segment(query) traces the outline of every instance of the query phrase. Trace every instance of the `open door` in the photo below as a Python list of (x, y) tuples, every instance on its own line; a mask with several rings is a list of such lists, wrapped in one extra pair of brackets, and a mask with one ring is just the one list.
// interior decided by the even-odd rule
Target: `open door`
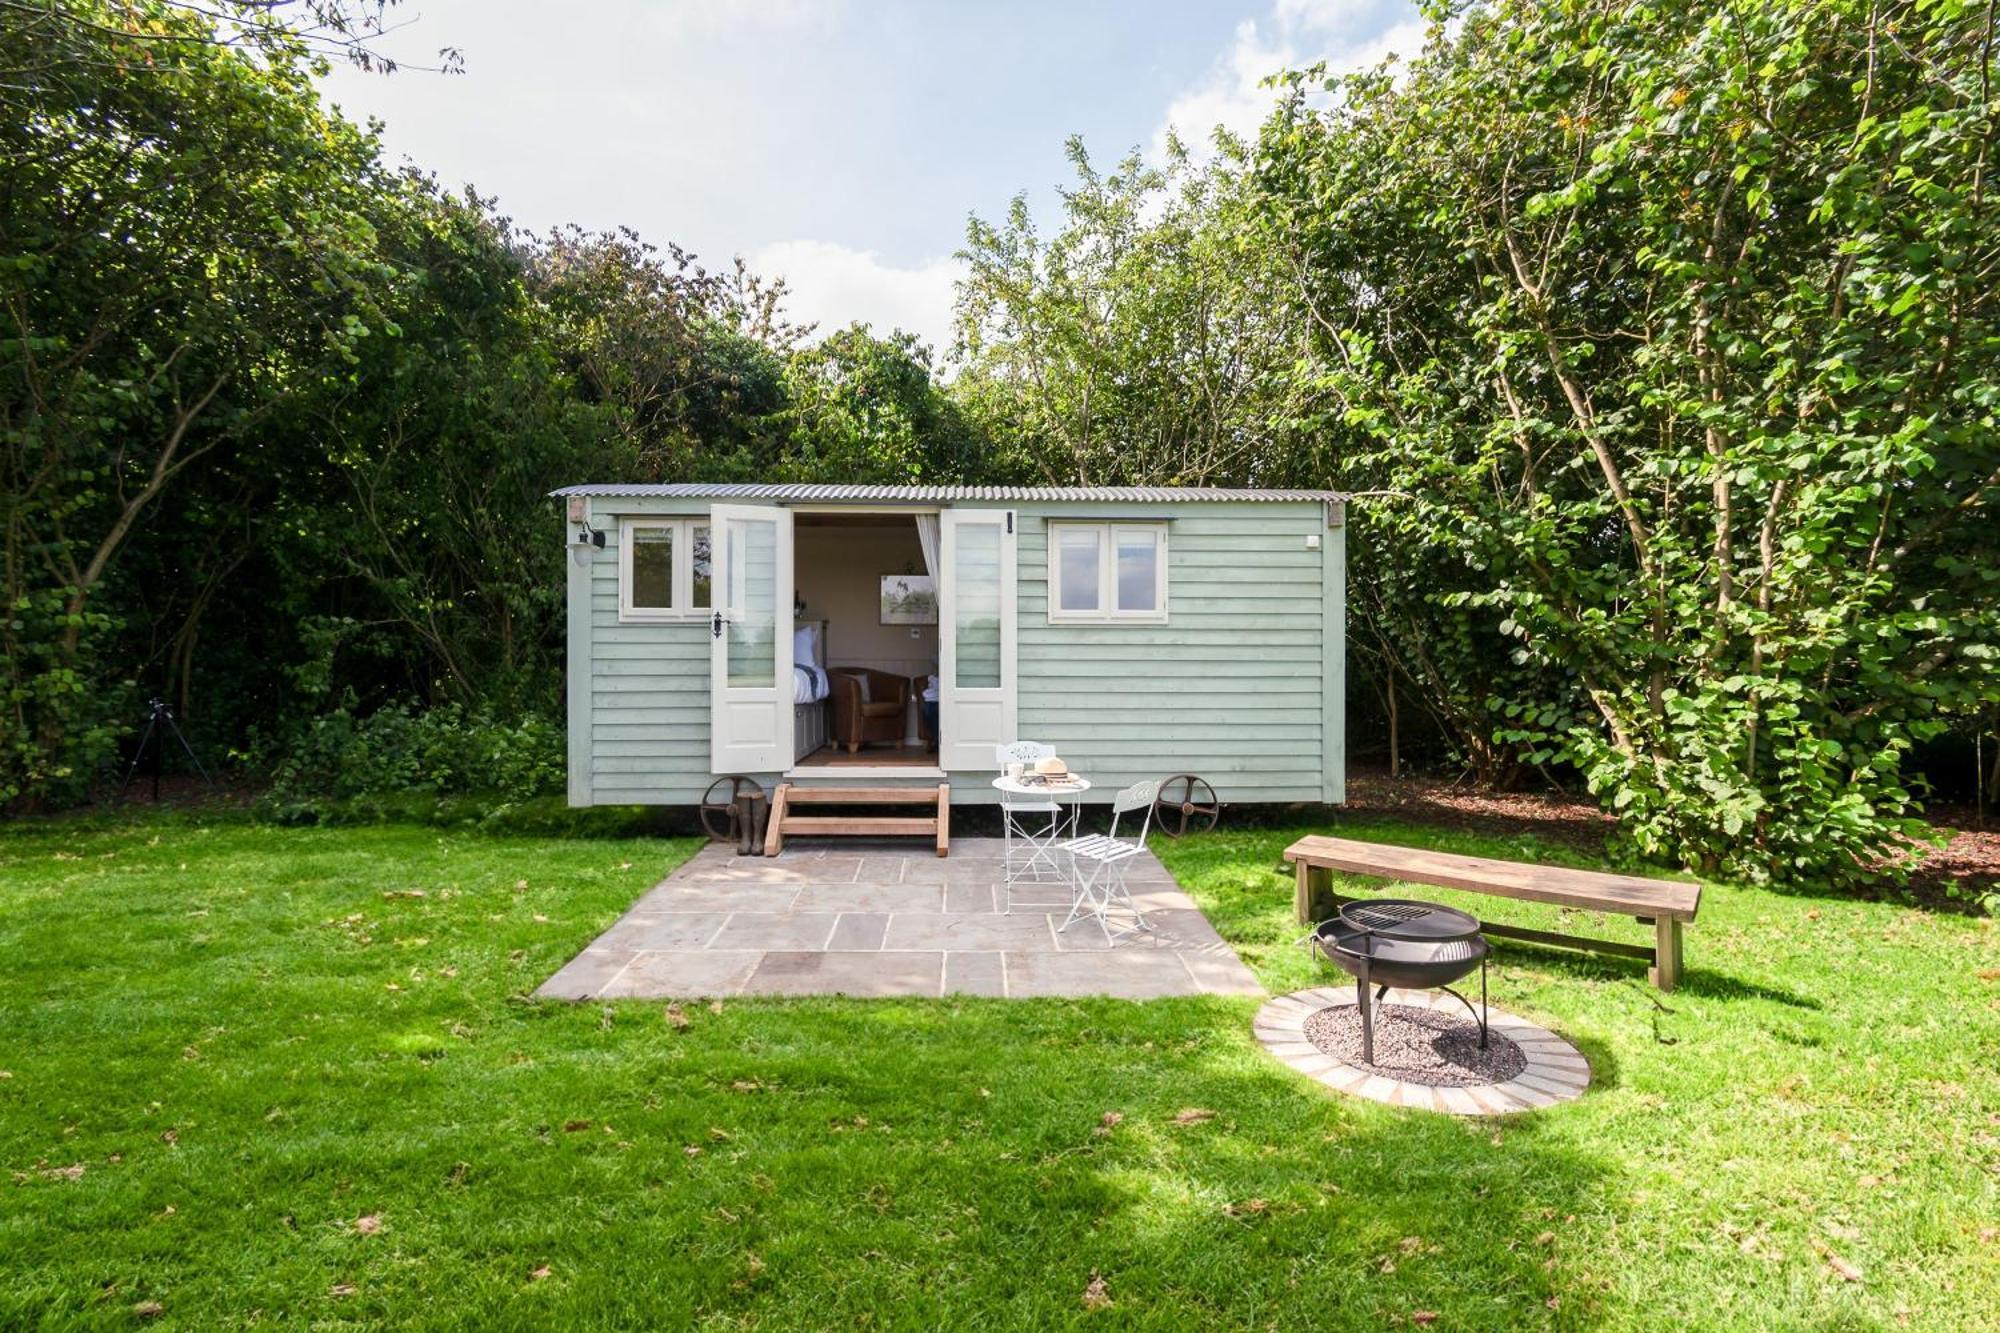
[(717, 504), (712, 507), (713, 599), (715, 606), (711, 621), (711, 771), (719, 775), (782, 771), (792, 766), (793, 687), (792, 682), (793, 535), (791, 511), (782, 508)]
[(1016, 737), (1016, 542), (1014, 510), (946, 509), (941, 513), (939, 586), (940, 766), (948, 770), (994, 769), (994, 746), (1014, 741)]

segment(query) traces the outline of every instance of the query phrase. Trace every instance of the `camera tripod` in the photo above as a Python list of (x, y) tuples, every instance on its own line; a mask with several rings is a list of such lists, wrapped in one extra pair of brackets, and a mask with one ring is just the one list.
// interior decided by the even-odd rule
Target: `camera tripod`
[(171, 708), (162, 698), (154, 697), (148, 700), (149, 718), (117, 795), (117, 801), (122, 803), (127, 789), (149, 746), (153, 746), (154, 761), (152, 767), (152, 799), (155, 804), (159, 803), (164, 740), (155, 740), (161, 722), (178, 742), (196, 771), (207, 785), (211, 794), (219, 793), (216, 785), (201, 763), (176, 722)]

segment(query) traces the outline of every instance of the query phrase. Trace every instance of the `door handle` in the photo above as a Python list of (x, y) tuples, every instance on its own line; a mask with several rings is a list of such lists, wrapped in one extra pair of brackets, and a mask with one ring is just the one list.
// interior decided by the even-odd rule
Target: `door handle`
[(712, 636), (718, 639), (722, 636), (724, 625), (729, 622), (717, 611), (713, 613), (712, 626)]

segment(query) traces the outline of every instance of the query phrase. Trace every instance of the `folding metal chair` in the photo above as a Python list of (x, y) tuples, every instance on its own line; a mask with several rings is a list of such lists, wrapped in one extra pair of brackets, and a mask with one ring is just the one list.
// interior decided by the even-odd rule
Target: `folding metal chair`
[[(1007, 914), (1012, 914), (1014, 888), (1017, 883), (1061, 883), (1067, 880), (1055, 855), (1056, 846), (1064, 831), (1065, 813), (1063, 806), (1051, 797), (1026, 795), (1002, 790), (1000, 802), (1005, 843), (1003, 865)], [(1054, 747), (1031, 741), (1020, 741), (996, 746), (996, 762), (1003, 777), (1009, 764), (1018, 763), (1031, 770), (1037, 760), (1054, 756)]]
[[(1152, 928), (1134, 901), (1125, 882), (1132, 863), (1144, 852), (1159, 785), (1157, 781), (1144, 781), (1119, 791), (1112, 802), (1112, 820), (1108, 833), (1084, 835), (1062, 845), (1070, 860), (1073, 895), (1072, 911), (1059, 930), (1065, 930), (1082, 916), (1095, 915), (1108, 940), (1113, 938), (1106, 913), (1120, 899), (1133, 918), (1133, 930), (1145, 931)], [(1137, 840), (1121, 840), (1117, 835), (1121, 817), (1142, 808), (1145, 812)]]

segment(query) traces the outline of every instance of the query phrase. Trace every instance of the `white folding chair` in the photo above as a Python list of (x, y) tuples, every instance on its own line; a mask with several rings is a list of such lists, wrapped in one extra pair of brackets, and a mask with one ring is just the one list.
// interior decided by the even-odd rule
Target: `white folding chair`
[[(1016, 883), (1059, 883), (1067, 879), (1054, 853), (1064, 830), (1064, 808), (1051, 797), (1001, 791), (1004, 840), (1003, 876), (1007, 897), (1005, 911), (1011, 914)], [(1030, 771), (1037, 760), (1054, 756), (1054, 747), (1031, 741), (1020, 741), (996, 746), (996, 763), (1004, 777), (1008, 766), (1017, 763)]]
[[(1079, 836), (1062, 845), (1070, 861), (1073, 895), (1072, 911), (1059, 930), (1065, 930), (1082, 916), (1095, 915), (1108, 940), (1113, 937), (1107, 918), (1108, 910), (1120, 899), (1131, 914), (1135, 931), (1152, 929), (1131, 895), (1125, 881), (1132, 863), (1144, 852), (1159, 785), (1157, 781), (1144, 781), (1119, 791), (1112, 802), (1112, 820), (1108, 833)], [(1122, 816), (1141, 809), (1145, 810), (1137, 840), (1121, 840), (1117, 835)]]

